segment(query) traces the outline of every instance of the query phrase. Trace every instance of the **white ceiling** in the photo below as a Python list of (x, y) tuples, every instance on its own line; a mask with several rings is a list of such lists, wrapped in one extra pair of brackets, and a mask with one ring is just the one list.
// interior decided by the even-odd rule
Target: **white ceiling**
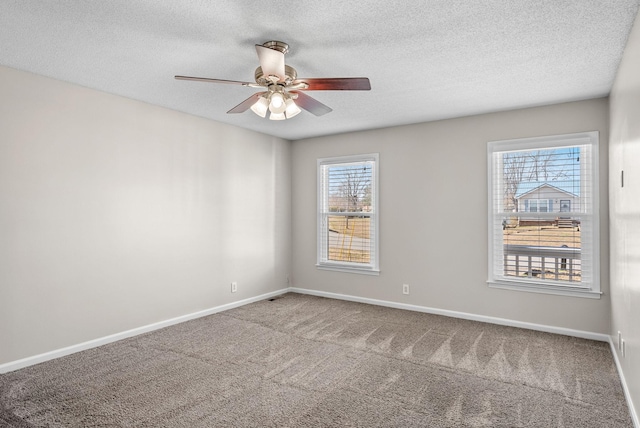
[[(640, 0), (486, 0), (356, 1), (334, 0), (313, 1), (183, 0), (50, 0), (1, 0), (0, 5), (0, 64), (292, 140), (323, 135), (443, 119), (496, 111), (606, 96), (609, 92)], [(269, 40), (282, 40), (291, 46), (285, 62), (296, 68), (300, 77), (370, 77), (372, 91), (313, 91), (310, 95), (333, 108), (333, 112), (317, 118), (306, 111), (287, 121), (272, 121), (258, 117), (249, 110), (242, 114), (225, 114), (230, 109), (257, 91), (247, 87), (175, 80), (177, 74), (252, 82), (258, 62), (254, 46)]]

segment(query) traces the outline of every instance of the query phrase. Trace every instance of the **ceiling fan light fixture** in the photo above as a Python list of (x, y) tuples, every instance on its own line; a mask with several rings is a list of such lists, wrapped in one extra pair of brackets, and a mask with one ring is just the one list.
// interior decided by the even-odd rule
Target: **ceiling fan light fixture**
[(282, 93), (278, 92), (273, 92), (270, 97), (269, 108), (272, 114), (281, 114), (285, 112), (286, 106), (284, 97)]
[(301, 110), (290, 97), (285, 102), (286, 107), (285, 112), (287, 120), (288, 119), (292, 118), (301, 112)]
[(259, 97), (258, 101), (251, 106), (251, 109), (254, 113), (263, 118), (266, 117), (266, 114), (269, 108), (269, 101), (266, 97), (262, 96), (260, 97)]
[(269, 117), (270, 120), (286, 120), (285, 113), (274, 113), (272, 112)]

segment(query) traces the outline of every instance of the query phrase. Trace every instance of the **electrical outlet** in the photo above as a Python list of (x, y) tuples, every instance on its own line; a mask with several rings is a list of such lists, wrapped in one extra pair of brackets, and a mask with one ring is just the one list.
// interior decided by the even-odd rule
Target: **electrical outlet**
[(290, 285), (291, 281), (290, 283), (290, 275), (287, 275), (286, 277), (286, 281), (287, 285)]
[(626, 356), (625, 343), (624, 339), (622, 339), (621, 342), (621, 352), (623, 359)]
[(237, 292), (237, 282), (232, 282), (231, 285), (231, 292), (233, 293)]
[(403, 294), (408, 295), (409, 293), (409, 285), (407, 284), (403, 284), (402, 289)]
[(618, 331), (618, 350), (620, 351), (622, 347), (622, 335), (621, 331)]

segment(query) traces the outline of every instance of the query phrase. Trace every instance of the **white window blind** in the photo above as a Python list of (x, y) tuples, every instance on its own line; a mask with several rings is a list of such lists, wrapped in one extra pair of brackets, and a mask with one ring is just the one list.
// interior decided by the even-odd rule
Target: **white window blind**
[(363, 273), (378, 274), (378, 259), (377, 180), (378, 154), (318, 159), (318, 268)]
[(596, 297), (600, 295), (599, 272), (598, 182), (598, 131), (574, 134), (492, 142), (488, 143), (489, 199), (489, 284), (494, 287), (524, 289), (533, 291)]

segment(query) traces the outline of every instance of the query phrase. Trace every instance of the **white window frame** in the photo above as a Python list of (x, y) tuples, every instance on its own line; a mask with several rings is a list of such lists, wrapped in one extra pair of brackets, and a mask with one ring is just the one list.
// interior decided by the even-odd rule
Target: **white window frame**
[[(505, 289), (600, 299), (600, 257), (599, 222), (599, 131), (488, 142), (487, 149), (488, 183), (488, 287)], [(503, 245), (497, 236), (502, 233), (504, 212), (500, 212), (502, 208), (501, 198), (495, 197), (496, 194), (502, 194), (501, 188), (502, 176), (501, 154), (508, 152), (581, 146), (587, 149), (580, 156), (589, 158), (581, 162), (581, 189), (579, 207), (571, 207), (572, 211), (567, 214), (580, 218), (582, 222), (588, 221), (590, 230), (587, 237), (583, 234), (580, 247), (589, 251), (591, 262), (589, 266), (589, 280), (577, 284), (528, 278), (520, 280), (500, 274), (501, 257)], [(582, 177), (591, 176), (591, 190), (586, 189)], [(551, 218), (560, 214), (555, 212), (537, 212), (538, 215)], [(495, 176), (499, 183), (494, 183)]]
[[(379, 275), (379, 222), (378, 218), (379, 202), (378, 192), (379, 176), (379, 153), (353, 155), (317, 159), (317, 269), (372, 275)], [(333, 261), (328, 259), (328, 247), (323, 244), (327, 242), (322, 236), (326, 231), (325, 223), (327, 216), (337, 214), (329, 212), (328, 192), (324, 189), (325, 178), (324, 173), (325, 167), (343, 164), (351, 164), (359, 162), (372, 162), (371, 203), (371, 212), (366, 214), (371, 218), (370, 237), (370, 263), (365, 263)]]

